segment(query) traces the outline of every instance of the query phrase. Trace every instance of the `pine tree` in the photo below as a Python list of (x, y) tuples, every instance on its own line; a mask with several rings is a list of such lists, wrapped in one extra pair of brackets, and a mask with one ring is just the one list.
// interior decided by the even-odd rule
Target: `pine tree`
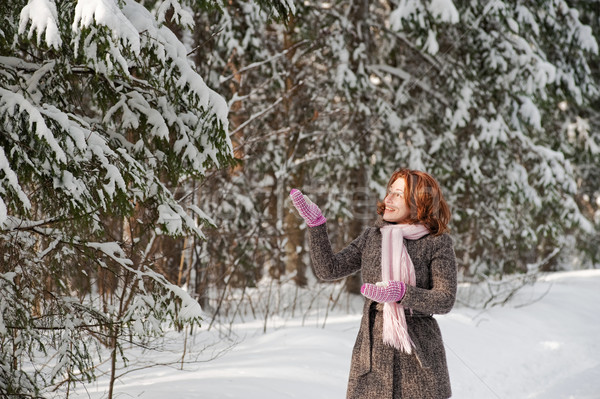
[(39, 397), (50, 385), (68, 391), (73, 383), (91, 381), (102, 346), (111, 349), (111, 396), (118, 359), (124, 360), (123, 338), (139, 343), (171, 326), (199, 325), (201, 308), (190, 295), (161, 274), (157, 251), (163, 238), (190, 235), (199, 239), (204, 237), (201, 226), (211, 221), (197, 206), (188, 206), (179, 199), (188, 179), (202, 179), (208, 171), (229, 164), (233, 150), (228, 135), (228, 107), (224, 99), (207, 85), (188, 58), (189, 50), (166, 25), (165, 21), (185, 33), (194, 27), (189, 5), (171, 0), (154, 2), (152, 11), (132, 0), (86, 2), (9, 0), (0, 4), (0, 202), (0, 391), (4, 395)]

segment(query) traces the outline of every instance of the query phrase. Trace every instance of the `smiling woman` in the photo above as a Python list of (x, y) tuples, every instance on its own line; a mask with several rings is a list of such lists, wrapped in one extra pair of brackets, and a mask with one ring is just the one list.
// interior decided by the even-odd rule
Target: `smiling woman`
[(427, 173), (402, 168), (392, 174), (385, 199), (378, 204), (377, 212), (380, 216), (374, 226), (368, 228), (349, 245), (338, 253), (333, 253), (327, 231), (326, 220), (317, 206), (295, 189), (290, 193), (293, 203), (308, 226), (312, 260), (316, 276), (323, 280), (337, 280), (360, 271), (364, 283), (360, 291), (366, 297), (360, 328), (352, 354), (352, 362), (346, 398), (377, 399), (385, 398), (420, 399), (445, 399), (451, 396), (450, 382), (444, 347), (439, 327), (432, 315), (450, 312), (454, 304), (457, 278), (456, 259), (451, 238), (447, 233), (450, 212), (436, 180)]
[(449, 208), (443, 196), (440, 186), (432, 176), (424, 172), (407, 169), (400, 169), (395, 171), (389, 179), (387, 193), (383, 202), (378, 203), (377, 212), (386, 222), (412, 224), (422, 223), (427, 226), (432, 234), (438, 235), (447, 231), (447, 226), (451, 216)]
[(404, 178), (400, 177), (392, 183), (388, 190), (387, 194), (384, 200), (384, 209), (383, 220), (390, 222), (399, 222), (407, 218), (410, 214), (408, 205), (404, 195), (406, 183)]

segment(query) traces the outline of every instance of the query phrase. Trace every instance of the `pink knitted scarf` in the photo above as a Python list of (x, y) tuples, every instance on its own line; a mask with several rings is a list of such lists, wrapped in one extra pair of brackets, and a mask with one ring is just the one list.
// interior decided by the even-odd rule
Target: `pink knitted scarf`
[[(404, 245), (404, 239), (417, 240), (430, 232), (424, 225), (392, 224), (380, 228), (382, 235), (382, 282), (393, 281), (403, 281), (406, 285), (416, 286), (415, 272), (413, 263)], [(413, 343), (409, 336), (405, 318), (404, 307), (398, 303), (385, 303), (383, 318), (383, 342), (410, 354), (412, 350)]]

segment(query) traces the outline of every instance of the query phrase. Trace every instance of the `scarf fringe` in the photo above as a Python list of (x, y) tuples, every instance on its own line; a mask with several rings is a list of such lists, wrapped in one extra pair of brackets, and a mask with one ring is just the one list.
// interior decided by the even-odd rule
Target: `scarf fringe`
[(408, 354), (412, 354), (412, 347), (415, 346), (407, 331), (404, 310), (403, 306), (393, 303), (385, 303), (384, 306), (383, 329), (383, 341), (384, 343)]

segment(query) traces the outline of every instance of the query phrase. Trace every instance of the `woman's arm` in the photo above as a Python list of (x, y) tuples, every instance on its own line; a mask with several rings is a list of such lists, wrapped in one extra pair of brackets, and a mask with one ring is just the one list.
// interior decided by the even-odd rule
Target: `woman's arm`
[(425, 289), (407, 285), (405, 294), (400, 304), (406, 308), (412, 309), (419, 312), (431, 314), (444, 314), (449, 312), (452, 308), (455, 302), (457, 286), (457, 273), (456, 258), (451, 238), (448, 234), (444, 234), (435, 240), (435, 246), (430, 266), (431, 270), (431, 279), (432, 289)]
[(337, 280), (352, 274), (361, 268), (362, 249), (364, 245), (364, 233), (347, 247), (338, 253), (334, 255), (326, 228), (326, 219), (317, 205), (313, 203), (297, 189), (292, 189), (290, 193), (290, 197), (294, 206), (297, 210), (308, 226), (309, 236), (310, 251), (315, 273), (317, 277), (323, 280)]
[(327, 232), (326, 223), (315, 227), (309, 227), (309, 241), (311, 258), (316, 276), (322, 280), (328, 281), (337, 280), (350, 275), (361, 269), (362, 252), (366, 238), (366, 231), (364, 232), (344, 249), (339, 252), (334, 254)]

